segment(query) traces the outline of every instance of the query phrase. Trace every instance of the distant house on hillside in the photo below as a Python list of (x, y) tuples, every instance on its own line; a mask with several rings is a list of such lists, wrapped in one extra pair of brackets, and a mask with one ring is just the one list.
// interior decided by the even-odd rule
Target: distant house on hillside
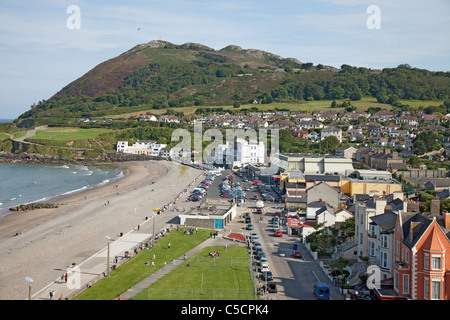
[(159, 117), (159, 121), (162, 122), (170, 122), (179, 123), (180, 121), (180, 120), (177, 116), (171, 115), (162, 115)]

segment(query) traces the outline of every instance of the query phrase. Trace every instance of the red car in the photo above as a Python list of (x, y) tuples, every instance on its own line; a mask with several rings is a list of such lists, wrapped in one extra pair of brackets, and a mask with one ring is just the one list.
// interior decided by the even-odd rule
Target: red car
[(277, 212), (273, 215), (276, 216), (280, 217), (280, 212)]
[(279, 230), (278, 229), (275, 233), (275, 236), (278, 237), (282, 237), (282, 232)]
[(302, 254), (298, 251), (294, 251), (293, 253), (293, 257), (296, 258), (301, 258), (302, 256)]

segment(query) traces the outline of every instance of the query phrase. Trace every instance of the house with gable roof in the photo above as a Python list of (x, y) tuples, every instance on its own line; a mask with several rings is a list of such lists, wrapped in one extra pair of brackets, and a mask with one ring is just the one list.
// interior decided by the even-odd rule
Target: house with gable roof
[(395, 228), (393, 289), (396, 294), (415, 300), (450, 300), (450, 259), (449, 255), (450, 243), (450, 214), (445, 211), (441, 217), (439, 214), (429, 216), (419, 213), (403, 213), (398, 215)]

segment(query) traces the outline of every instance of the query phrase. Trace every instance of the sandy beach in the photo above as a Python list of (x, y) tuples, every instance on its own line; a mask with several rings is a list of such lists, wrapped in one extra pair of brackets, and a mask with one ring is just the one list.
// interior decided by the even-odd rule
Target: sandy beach
[(16, 212), (0, 219), (0, 299), (4, 300), (27, 299), (28, 285), (24, 277), (30, 277), (34, 280), (33, 287), (39, 290), (58, 278), (67, 267), (73, 263), (79, 264), (106, 246), (105, 234), (111, 237), (118, 237), (121, 232), (125, 233), (135, 228), (153, 214), (153, 209), (161, 207), (169, 203), (193, 181), (201, 175), (203, 171), (165, 161), (143, 161), (137, 162), (120, 163), (127, 173), (124, 177), (104, 186), (55, 200), (59, 207), (52, 209), (42, 209), (25, 212)]

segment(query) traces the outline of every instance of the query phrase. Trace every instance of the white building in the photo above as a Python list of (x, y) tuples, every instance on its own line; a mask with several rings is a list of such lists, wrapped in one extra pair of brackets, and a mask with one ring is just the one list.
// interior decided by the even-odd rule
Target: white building
[(157, 144), (156, 141), (150, 140), (139, 140), (131, 146), (129, 146), (127, 141), (118, 141), (117, 146), (117, 152), (132, 154), (137, 154), (155, 156), (160, 156), (160, 151), (168, 145), (164, 144)]
[(211, 156), (215, 163), (220, 164), (225, 164), (230, 165), (233, 167), (237, 166), (240, 167), (249, 164), (265, 164), (265, 146), (263, 142), (251, 141), (249, 142), (243, 139), (238, 139), (234, 144), (229, 143), (218, 145), (214, 150)]
[(325, 138), (329, 136), (333, 136), (337, 137), (340, 143), (342, 143), (342, 130), (337, 128), (324, 128), (321, 132), (321, 141), (325, 139)]

